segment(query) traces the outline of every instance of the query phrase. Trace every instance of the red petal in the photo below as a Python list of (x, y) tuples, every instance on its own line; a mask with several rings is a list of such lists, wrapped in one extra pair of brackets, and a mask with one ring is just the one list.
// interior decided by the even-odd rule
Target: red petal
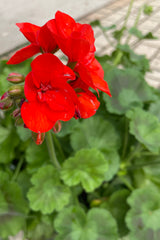
[(96, 72), (96, 73), (99, 77), (104, 78), (104, 71), (102, 67), (98, 61), (96, 61), (98, 60), (94, 58), (90, 64), (88, 66), (90, 70), (90, 71), (95, 72)]
[(76, 62), (83, 61), (83, 60), (87, 55), (89, 52), (90, 47), (89, 43), (85, 40), (81, 38), (79, 38), (74, 34), (73, 36), (67, 39), (61, 38), (58, 36), (56, 36), (57, 43), (59, 47), (62, 51), (68, 57), (70, 62)]
[(100, 103), (99, 102), (94, 94), (88, 91), (87, 93), (84, 92), (78, 93), (78, 101), (79, 99), (78, 108), (78, 113), (79, 113), (81, 118), (88, 118), (92, 116), (96, 113), (96, 111), (99, 107)]
[[(34, 81), (38, 81), (40, 83), (47, 84), (45, 85), (50, 84), (54, 87), (58, 86), (61, 87), (63, 82), (65, 83), (67, 80), (71, 80), (75, 79), (75, 75), (73, 71), (68, 67), (63, 64), (57, 57), (52, 54), (48, 53), (45, 54), (41, 55), (34, 59), (31, 65), (34, 77)], [(37, 87), (39, 86), (35, 83)]]
[(48, 115), (48, 118), (52, 120), (53, 119), (66, 121), (70, 120), (73, 116), (75, 111), (75, 107), (73, 102), (69, 94), (66, 93), (65, 90), (61, 89), (58, 89), (54, 91), (47, 91), (45, 95), (45, 99), (48, 106), (53, 112)]
[(77, 71), (79, 75), (81, 80), (89, 87), (93, 88), (94, 90), (95, 88), (95, 87), (93, 83), (92, 79), (88, 70), (84, 65), (80, 64), (76, 66), (74, 70), (76, 73)]
[(43, 26), (42, 26), (39, 32), (38, 37), (38, 42), (39, 44), (42, 48), (44, 52), (50, 52), (54, 51), (57, 46), (57, 44), (54, 37), (52, 33), (49, 29), (48, 27), (48, 23), (47, 23)]
[(55, 15), (56, 26), (59, 34), (61, 34), (61, 38), (62, 37), (66, 38), (69, 37), (76, 27), (76, 23), (74, 19), (68, 15), (59, 11), (57, 11)]
[(96, 48), (95, 50), (94, 41), (95, 43), (94, 33), (91, 26), (88, 24), (81, 24), (77, 23), (77, 27), (76, 31), (80, 32), (81, 36), (81, 38), (85, 39), (90, 45), (90, 50), (91, 52), (95, 52)]
[(96, 88), (106, 93), (110, 96), (111, 96), (111, 95), (107, 82), (101, 78), (96, 74), (92, 73), (90, 73), (90, 74), (92, 78), (93, 83)]
[(37, 89), (33, 82), (32, 72), (31, 72), (26, 76), (25, 81), (24, 90), (25, 96), (27, 99), (27, 100), (31, 101), (35, 101), (37, 97)]
[(37, 33), (40, 29), (40, 27), (36, 25), (30, 23), (24, 22), (26, 23), (19, 23), (15, 24), (19, 27), (19, 29), (28, 40), (32, 43), (36, 43), (37, 41)]
[(10, 59), (7, 63), (8, 64), (17, 64), (24, 61), (29, 58), (38, 53), (39, 51), (40, 53), (40, 48), (38, 46), (31, 44), (17, 51)]
[(54, 127), (55, 122), (48, 119), (48, 115), (47, 117), (46, 113), (48, 110), (46, 104), (37, 102), (24, 102), (21, 108), (21, 115), (25, 124), (28, 128), (34, 132), (40, 133), (39, 132), (43, 133), (48, 131)]

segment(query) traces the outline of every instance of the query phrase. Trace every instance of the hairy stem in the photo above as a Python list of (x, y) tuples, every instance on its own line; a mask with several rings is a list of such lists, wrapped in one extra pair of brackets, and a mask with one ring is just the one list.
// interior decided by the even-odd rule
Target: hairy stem
[(129, 122), (127, 118), (125, 120), (125, 132), (123, 145), (122, 156), (122, 160), (125, 158), (126, 152), (128, 141), (128, 132)]
[(57, 159), (56, 155), (53, 141), (52, 136), (50, 131), (46, 133), (46, 141), (47, 145), (50, 158), (50, 159), (54, 166), (58, 169), (62, 168), (61, 167)]
[[(134, 27), (136, 28), (139, 22), (141, 15), (143, 7), (144, 6), (140, 7), (136, 18), (135, 20)], [(126, 42), (126, 44), (128, 44), (132, 35), (130, 34), (127, 39)]]
[(21, 168), (24, 160), (22, 156), (21, 158), (17, 165), (16, 169), (12, 178), (12, 181), (15, 181), (17, 178), (19, 174)]

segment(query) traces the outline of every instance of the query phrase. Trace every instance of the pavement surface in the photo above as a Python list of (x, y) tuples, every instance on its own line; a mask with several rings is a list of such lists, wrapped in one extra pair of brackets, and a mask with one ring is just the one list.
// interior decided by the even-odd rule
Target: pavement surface
[(25, 39), (19, 31), (15, 23), (22, 22), (30, 22), (37, 25), (42, 25), (50, 19), (54, 18), (54, 13), (58, 10), (64, 11), (76, 19), (81, 18), (86, 15), (96, 10), (114, 0), (26, 0), (0, 0), (0, 55), (1, 55), (15, 48), (24, 43), (25, 43)]
[[(57, 9), (64, 11), (77, 19), (82, 23), (89, 23), (96, 19), (100, 20), (103, 26), (109, 26), (115, 23), (120, 29), (123, 24), (130, 0), (83, 0), (79, 1), (67, 0), (60, 0), (55, 2), (54, 0), (28, 0), (26, 5), (26, 0), (8, 0), (5, 5), (6, 0), (0, 0), (0, 20), (5, 23), (0, 25), (0, 56), (11, 56), (5, 53), (9, 52), (13, 53), (13, 50), (19, 47), (20, 45), (25, 43), (25, 39), (13, 23), (27, 21), (41, 25), (47, 20), (52, 18)], [(129, 20), (127, 24), (128, 27), (132, 27), (134, 23), (140, 6), (147, 2), (153, 7), (153, 13), (149, 16), (142, 14), (139, 22), (138, 27), (144, 34), (150, 31), (159, 39), (156, 40), (147, 40), (139, 41), (134, 37), (131, 38), (129, 43), (134, 50), (139, 54), (144, 54), (150, 59), (151, 72), (146, 74), (146, 79), (149, 84), (155, 87), (160, 87), (160, 0), (135, 0)], [(95, 43), (98, 55), (110, 54), (114, 49), (104, 36), (101, 30), (97, 27), (94, 28), (96, 41)], [(112, 36), (112, 30), (108, 32), (109, 39), (113, 41), (114, 45), (114, 40)], [(12, 9), (16, 1), (18, 7), (14, 12)], [(126, 36), (123, 37), (122, 42), (123, 44), (126, 40)]]
[[(159, 39), (153, 40), (148, 40), (138, 41), (136, 37), (132, 37), (129, 42), (129, 45), (134, 49), (137, 54), (144, 54), (150, 61), (151, 72), (146, 73), (146, 80), (152, 87), (160, 88), (160, 0), (147, 0), (149, 1), (141, 0), (135, 0), (130, 17), (127, 24), (127, 27), (133, 27), (133, 25), (137, 16), (139, 8), (145, 3), (147, 3), (153, 7), (153, 13), (149, 16), (142, 14), (138, 25), (138, 29), (142, 31), (143, 35), (149, 32), (152, 32), (154, 36)], [(82, 23), (89, 23), (96, 19), (100, 20), (101, 24), (106, 27), (115, 24), (120, 28), (122, 27), (126, 14), (129, 4), (130, 0), (117, 0), (102, 8), (82, 19)], [(99, 28), (95, 27), (94, 29), (96, 41), (95, 43), (97, 51), (97, 55), (110, 54), (114, 49), (104, 36)], [(114, 46), (114, 40), (112, 36), (112, 29), (108, 34), (109, 39), (113, 41)], [(125, 43), (127, 36), (124, 36), (121, 43)]]

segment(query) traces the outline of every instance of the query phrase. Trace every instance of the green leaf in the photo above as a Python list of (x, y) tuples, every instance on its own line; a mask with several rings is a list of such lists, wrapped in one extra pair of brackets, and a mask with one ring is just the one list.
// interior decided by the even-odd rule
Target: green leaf
[(121, 54), (122, 52), (121, 63), (124, 67), (129, 68), (135, 69), (141, 72), (142, 73), (144, 73), (150, 70), (149, 65), (149, 61), (150, 60), (146, 59), (145, 55), (139, 55), (134, 52), (130, 47), (130, 46), (126, 44), (122, 45), (118, 44), (117, 46), (117, 50), (112, 53), (112, 57), (114, 60), (120, 50)]
[(114, 69), (109, 72), (109, 73), (105, 72), (105, 79), (110, 79), (109, 83), (110, 91), (111, 89), (112, 98), (108, 98), (106, 94), (103, 94), (104, 102), (105, 100), (107, 110), (112, 113), (119, 114), (123, 114), (127, 112), (130, 109), (136, 106), (142, 106), (144, 101), (145, 102), (152, 100), (154, 97), (151, 89), (147, 84), (144, 79), (143, 75), (138, 71), (134, 69), (130, 69), (122, 70), (118, 69)]
[(24, 142), (28, 140), (30, 137), (31, 139), (31, 131), (28, 129), (20, 126), (19, 125), (16, 129), (18, 135), (20, 139)]
[(160, 99), (157, 100), (157, 101), (151, 104), (149, 108), (149, 112), (156, 116), (159, 120), (160, 122), (160, 104), (159, 106), (160, 102)]
[(106, 27), (102, 26), (100, 21), (99, 20), (95, 20), (91, 22), (90, 21), (90, 25), (93, 27), (97, 27), (96, 26), (100, 28), (101, 29), (103, 30), (101, 31), (108, 31), (112, 29), (116, 28), (116, 25), (114, 24), (110, 26)]
[(26, 170), (27, 169), (20, 171), (17, 177), (17, 182), (21, 188), (24, 196), (26, 196), (26, 195), (28, 191), (31, 186), (31, 182), (30, 181), (31, 177)]
[(113, 32), (113, 37), (118, 41), (120, 41), (121, 37), (122, 37), (124, 32), (126, 29), (126, 27), (123, 27), (119, 30), (117, 30)]
[(128, 213), (126, 217), (126, 221), (127, 225), (131, 232), (130, 233), (130, 240), (143, 240), (141, 239), (150, 240), (158, 240), (160, 236), (160, 226), (159, 222), (160, 216), (160, 194), (158, 190), (152, 186), (148, 186), (145, 188), (143, 188), (135, 190), (128, 199), (128, 202), (131, 208)]
[(120, 163), (120, 157), (117, 151), (102, 151), (103, 154), (108, 164), (108, 170), (105, 175), (105, 179), (106, 181), (110, 181), (118, 171)]
[(11, 235), (16, 235), (20, 230), (25, 229), (25, 224), (28, 211), (28, 207), (26, 202), (23, 198), (21, 191), (19, 187), (16, 183), (12, 182), (5, 182), (0, 188), (0, 237), (5, 238)]
[(159, 39), (153, 35), (152, 32), (149, 32), (143, 36), (143, 39), (156, 39), (154, 40)]
[(81, 183), (83, 187), (87, 192), (91, 192), (92, 191), (96, 188), (100, 186), (100, 185), (105, 179), (105, 175), (108, 169), (108, 164), (104, 157), (102, 153), (96, 149), (82, 149), (75, 154), (75, 156), (68, 159), (64, 162), (61, 172), (61, 177), (65, 183), (69, 186), (74, 186), (80, 183)]
[(80, 124), (79, 125), (74, 131), (71, 135), (71, 144), (74, 150), (78, 150), (82, 148), (96, 148), (100, 150), (110, 150), (108, 151), (119, 149), (120, 145), (120, 138), (111, 122), (108, 121), (98, 116), (97, 116), (87, 119)]
[(4, 127), (0, 126), (0, 144), (7, 138), (10, 132), (10, 130)]
[(0, 170), (0, 187), (6, 182), (9, 180), (9, 174), (7, 172)]
[(135, 36), (140, 39), (143, 39), (143, 35), (142, 32), (135, 27), (133, 27), (129, 29), (129, 33)]
[(159, 120), (155, 116), (150, 113), (138, 108), (136, 108), (132, 111), (130, 111), (127, 113), (127, 117), (131, 120), (130, 123), (130, 133), (134, 135), (137, 140), (144, 144), (147, 149), (153, 153), (158, 154), (160, 149), (160, 124)]
[(43, 214), (49, 214), (53, 212), (55, 210), (60, 211), (64, 206), (68, 204), (70, 196), (70, 190), (66, 186), (61, 183), (58, 174), (57, 170), (51, 165), (48, 165), (43, 167), (39, 168), (38, 172), (33, 175), (31, 179), (33, 186), (29, 191), (27, 195), (30, 202), (30, 206), (33, 210), (38, 211), (40, 210)]
[(6, 139), (0, 144), (0, 163), (8, 163), (14, 159), (16, 155), (15, 150), (16, 146), (17, 147), (19, 143), (19, 139), (17, 135), (15, 130), (14, 129), (12, 130), (11, 131), (7, 137), (6, 135)]
[(60, 132), (56, 134), (58, 137), (63, 137), (73, 132), (74, 128), (78, 125), (78, 121), (76, 119), (72, 118), (71, 120), (64, 122), (66, 121), (63, 121), (61, 122), (62, 128)]
[(148, 151), (147, 153), (146, 151), (146, 156), (141, 157), (140, 162), (140, 164), (138, 160), (137, 166), (139, 163), (143, 168), (144, 173), (146, 177), (147, 182), (148, 181), (150, 180), (154, 183), (159, 185), (157, 186), (160, 186), (160, 162), (159, 155), (155, 156), (151, 155), (152, 156), (147, 156)]
[(151, 15), (153, 11), (153, 7), (150, 5), (145, 4), (144, 7), (143, 11), (144, 13), (145, 14), (149, 16)]
[(133, 27), (129, 29), (129, 33), (135, 36), (139, 39), (141, 40), (142, 39), (157, 39), (157, 37), (153, 36), (152, 32), (148, 32), (148, 33), (143, 35), (142, 32), (135, 27)]
[(52, 239), (54, 230), (53, 227), (53, 221), (52, 216), (44, 215), (41, 216), (36, 218), (35, 214), (33, 217), (33, 220), (29, 223), (27, 231), (27, 239), (41, 240), (48, 239)]
[(128, 228), (126, 227), (125, 220), (125, 216), (129, 208), (129, 206), (126, 201), (130, 193), (127, 189), (122, 189), (114, 192), (108, 200), (107, 198), (107, 201), (101, 204), (101, 205), (102, 208), (106, 208), (111, 212), (112, 216), (116, 219), (119, 231), (120, 236), (123, 236), (127, 234), (128, 232)]
[(33, 173), (37, 171), (37, 167), (38, 168), (48, 163), (49, 163), (49, 157), (47, 147), (45, 142), (40, 145), (36, 145), (32, 140), (31, 142), (27, 149), (26, 150), (26, 160), (28, 164), (27, 169), (27, 170), (29, 173)]
[(63, 212), (60, 212), (54, 223), (56, 231), (58, 232), (58, 234), (55, 239), (58, 240), (92, 240), (118, 240), (117, 228), (116, 223), (114, 219), (108, 211), (103, 209), (98, 209), (94, 208), (90, 210), (87, 214), (87, 216), (84, 211), (84, 210), (78, 207), (69, 207), (71, 208), (64, 209)]

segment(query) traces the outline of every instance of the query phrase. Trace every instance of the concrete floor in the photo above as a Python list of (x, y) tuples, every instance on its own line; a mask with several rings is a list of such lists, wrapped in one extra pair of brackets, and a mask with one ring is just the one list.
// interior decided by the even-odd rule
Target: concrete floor
[(86, 15), (108, 3), (115, 0), (26, 0), (0, 0), (0, 55), (5, 53), (24, 43), (25, 43), (25, 39), (22, 34), (18, 30), (14, 23), (21, 22), (30, 22), (38, 25), (42, 25), (48, 20), (54, 18), (54, 15), (57, 10), (63, 11), (69, 14), (75, 18), (80, 18)]

